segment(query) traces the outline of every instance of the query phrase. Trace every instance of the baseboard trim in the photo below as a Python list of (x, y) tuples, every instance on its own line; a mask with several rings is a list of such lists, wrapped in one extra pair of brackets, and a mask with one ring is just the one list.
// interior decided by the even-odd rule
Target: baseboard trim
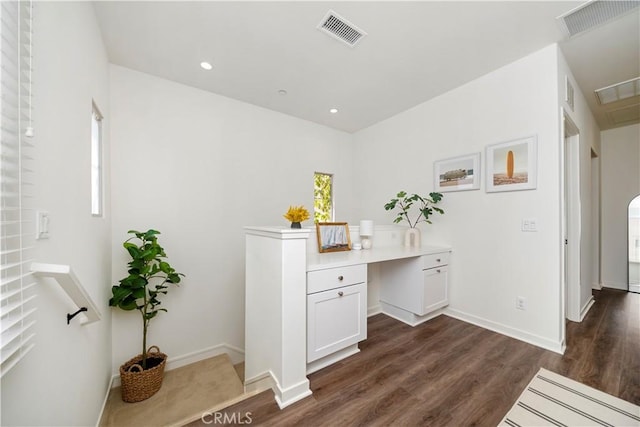
[(594, 290), (602, 290), (603, 287), (601, 283), (593, 283), (591, 287), (593, 291)]
[(333, 364), (337, 362), (360, 352), (360, 350), (357, 343), (331, 354), (311, 362), (307, 363), (307, 367), (306, 374), (308, 375)]
[(422, 316), (417, 315), (408, 311), (383, 302), (381, 302), (382, 309), (382, 313), (389, 317), (393, 318), (413, 327), (439, 316), (445, 311), (441, 308), (436, 310), (426, 315)]
[(276, 402), (281, 410), (288, 406), (311, 395), (310, 384), (308, 379), (306, 377), (304, 380), (285, 389), (282, 388), (276, 378), (271, 374), (273, 378), (275, 386), (274, 390)]
[(368, 307), (367, 312), (367, 317), (371, 317), (378, 314), (383, 313), (382, 308), (380, 304), (370, 307)]
[(629, 292), (640, 293), (640, 284), (630, 284), (629, 287)]
[(592, 294), (589, 299), (585, 304), (581, 310), (580, 317), (580, 322), (582, 322), (590, 309), (594, 304), (596, 302)]
[(564, 354), (564, 344), (560, 341), (554, 341), (496, 322), (476, 316), (457, 310), (449, 308), (445, 308), (443, 314), (456, 319), (470, 323), (475, 325), (528, 343), (560, 354)]
[[(182, 355), (168, 358), (165, 368), (165, 371), (169, 371), (175, 369), (194, 363), (226, 353), (230, 358), (233, 365), (244, 361), (244, 351), (230, 344), (223, 343), (218, 345)], [(121, 385), (119, 374), (113, 374), (111, 382), (111, 388), (117, 387)]]
[(96, 427), (100, 427), (101, 420), (105, 410), (109, 395), (114, 379), (113, 375), (109, 381), (106, 391), (102, 406), (97, 418)]
[(244, 386), (245, 390), (245, 393), (257, 394), (270, 389), (274, 391), (276, 382), (271, 370), (260, 375), (245, 380)]

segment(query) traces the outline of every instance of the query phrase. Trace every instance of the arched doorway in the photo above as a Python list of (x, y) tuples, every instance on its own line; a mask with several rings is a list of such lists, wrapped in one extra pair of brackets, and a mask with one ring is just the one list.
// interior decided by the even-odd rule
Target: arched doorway
[(632, 292), (640, 293), (640, 195), (638, 195), (629, 203), (628, 210), (628, 281), (629, 291)]

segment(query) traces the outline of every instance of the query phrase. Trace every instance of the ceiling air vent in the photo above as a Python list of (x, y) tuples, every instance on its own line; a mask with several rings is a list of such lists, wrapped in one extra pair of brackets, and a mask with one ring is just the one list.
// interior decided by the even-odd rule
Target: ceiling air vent
[(639, 0), (618, 0), (614, 1), (608, 0), (592, 0), (558, 17), (557, 19), (565, 32), (570, 37), (591, 29), (621, 15), (622, 15), (640, 6)]
[(595, 93), (600, 104), (603, 105), (615, 102), (636, 96), (640, 96), (640, 77), (636, 78), (595, 90)]
[(367, 33), (351, 23), (331, 10), (328, 12), (317, 27), (318, 29), (332, 37), (343, 42), (352, 47), (356, 45)]

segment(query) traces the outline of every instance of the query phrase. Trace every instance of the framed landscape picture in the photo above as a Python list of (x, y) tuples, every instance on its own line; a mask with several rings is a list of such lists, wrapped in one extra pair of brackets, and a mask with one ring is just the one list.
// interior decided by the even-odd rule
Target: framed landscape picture
[(486, 176), (486, 192), (493, 192), (536, 189), (537, 171), (537, 135), (488, 146), (486, 149), (486, 167), (487, 171)]
[(440, 192), (446, 192), (470, 190), (475, 190), (480, 188), (480, 153), (471, 154), (442, 160), (434, 162), (434, 175), (435, 191)]

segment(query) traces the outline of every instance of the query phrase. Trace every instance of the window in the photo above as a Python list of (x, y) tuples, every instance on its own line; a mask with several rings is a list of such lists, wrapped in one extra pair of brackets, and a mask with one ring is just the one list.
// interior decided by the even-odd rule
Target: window
[(333, 175), (325, 173), (316, 172), (314, 175), (314, 222), (332, 222), (334, 217), (333, 194)]
[(32, 6), (30, 2), (2, 1), (0, 5), (0, 38), (1, 42), (0, 77), (2, 92), (0, 107), (0, 137), (1, 141), (0, 182), (1, 187), (0, 198), (1, 225), (0, 230), (1, 253), (0, 282), (0, 347), (1, 351), (0, 376), (4, 376), (15, 365), (34, 347), (34, 331), (36, 303), (35, 281), (30, 269), (35, 233), (34, 225), (35, 211), (30, 205), (33, 173), (31, 115), (30, 107), (31, 91), (31, 60), (30, 51)]
[(91, 119), (91, 214), (95, 216), (102, 216), (102, 116), (94, 103), (93, 105)]

